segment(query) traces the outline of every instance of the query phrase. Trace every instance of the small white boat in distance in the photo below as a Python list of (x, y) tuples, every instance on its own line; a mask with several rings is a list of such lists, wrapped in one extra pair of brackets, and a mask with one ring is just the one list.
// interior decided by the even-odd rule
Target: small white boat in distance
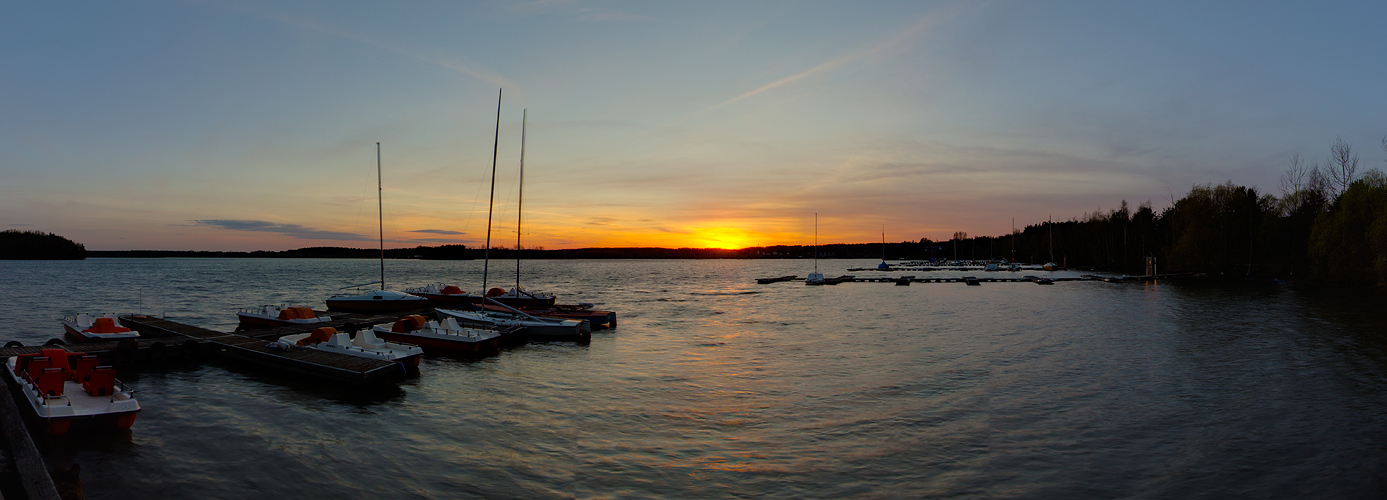
[(139, 333), (120, 325), (117, 316), (113, 313), (100, 316), (92, 316), (84, 314), (80, 314), (73, 318), (66, 318), (62, 321), (67, 337), (74, 342), (85, 342), (112, 341), (139, 337)]
[(805, 282), (806, 285), (825, 285), (825, 279), (823, 273), (813, 272), (806, 277)]
[(258, 308), (243, 308), (237, 314), (241, 327), (270, 327), (297, 324), (311, 324), (331, 321), (331, 316), (321, 315), (307, 307), (286, 307), (282, 305), (264, 305)]
[(420, 315), (411, 315), (400, 319), (390, 326), (377, 325), (371, 330), (377, 337), (388, 340), (400, 341), (419, 346), (430, 351), (467, 354), (483, 352), (497, 348), (502, 333), (493, 329), (467, 328), (461, 327), (453, 317), (445, 317), (442, 322), (429, 320)]
[(400, 362), (417, 369), (423, 350), (418, 346), (388, 342), (378, 339), (370, 329), (358, 332), (357, 337), (353, 340), (348, 333), (337, 333), (335, 329), (330, 327), (320, 327), (310, 332), (282, 336), (276, 343), (276, 347), (285, 350), (303, 348), (354, 356)]
[(492, 311), (472, 311), (445, 309), (436, 309), (437, 313), (443, 318), (453, 318), (457, 323), (488, 328), (503, 328), (520, 327), (519, 333), (532, 340), (582, 340), (590, 338), (589, 330), (583, 328), (585, 321), (572, 319), (540, 317), (516, 313), (504, 313)]
[(110, 366), (100, 366), (97, 356), (54, 348), (43, 349), (38, 353), (13, 356), (7, 360), (6, 374), (24, 394), (27, 401), (39, 419), (45, 422), (50, 434), (61, 435), (66, 433), (74, 419), (112, 418), (114, 427), (121, 430), (130, 429), (140, 408), (133, 395), (133, 390), (115, 378), (115, 369)]

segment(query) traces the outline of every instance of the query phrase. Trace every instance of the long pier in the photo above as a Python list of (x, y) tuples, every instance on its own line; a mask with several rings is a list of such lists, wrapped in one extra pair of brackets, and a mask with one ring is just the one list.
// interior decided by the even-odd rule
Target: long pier
[[(848, 282), (865, 283), (894, 283), (898, 285), (907, 285), (913, 283), (964, 283), (970, 285), (976, 285), (982, 283), (1026, 283), (1049, 284), (1057, 282), (1092, 281), (1115, 283), (1124, 282), (1140, 282), (1178, 278), (1194, 277), (1196, 273), (1180, 273), (1174, 274), (1136, 276), (1110, 276), (1090, 275), (1059, 277), (1049, 277), (1029, 275), (1021, 277), (966, 276), (960, 277), (918, 277), (911, 275), (895, 277), (859, 277), (852, 275), (847, 275), (826, 279), (833, 284)], [(759, 284), (795, 281), (799, 277), (758, 278)]]

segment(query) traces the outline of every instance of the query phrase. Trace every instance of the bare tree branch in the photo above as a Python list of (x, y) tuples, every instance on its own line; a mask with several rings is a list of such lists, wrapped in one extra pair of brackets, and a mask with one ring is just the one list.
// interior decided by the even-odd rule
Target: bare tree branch
[(1304, 186), (1306, 179), (1309, 174), (1309, 168), (1299, 154), (1295, 152), (1290, 159), (1288, 169), (1280, 178), (1280, 189), (1283, 196), (1288, 196), (1301, 190)]
[(1355, 179), (1359, 161), (1358, 155), (1353, 152), (1351, 144), (1345, 141), (1340, 137), (1336, 137), (1335, 141), (1331, 146), (1331, 152), (1326, 167), (1328, 171), (1328, 179), (1335, 197), (1346, 191)]

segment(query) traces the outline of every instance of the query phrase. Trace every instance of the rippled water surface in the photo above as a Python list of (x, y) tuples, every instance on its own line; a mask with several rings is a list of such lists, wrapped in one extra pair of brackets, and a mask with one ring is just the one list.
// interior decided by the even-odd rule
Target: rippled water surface
[[(1372, 498), (1387, 489), (1387, 360), (1382, 295), (1267, 284), (1061, 282), (1049, 287), (1023, 283), (804, 286), (798, 283), (756, 285), (753, 278), (808, 273), (810, 261), (538, 261), (525, 263), (525, 286), (618, 311), (619, 328), (595, 333), (590, 344), (529, 344), (477, 360), (427, 358), (418, 377), (389, 390), (366, 393), (219, 362), (127, 374), (144, 408), (132, 432), (39, 437), (38, 444), (53, 465), (81, 464), (86, 498), (732, 498), (1229, 498)], [(31, 344), (62, 335), (57, 318), (82, 312), (143, 312), (214, 329), (231, 330), (238, 307), (268, 303), (315, 306), (339, 287), (375, 279), (375, 261), (262, 259), (94, 259), (71, 262), (0, 261), (0, 280), (12, 296), (0, 304), (5, 339)], [(387, 278), (392, 289), (446, 281), (479, 290), (482, 262), (389, 261)], [(828, 276), (876, 261), (819, 261)], [(514, 262), (493, 265), (490, 282), (514, 283)]]

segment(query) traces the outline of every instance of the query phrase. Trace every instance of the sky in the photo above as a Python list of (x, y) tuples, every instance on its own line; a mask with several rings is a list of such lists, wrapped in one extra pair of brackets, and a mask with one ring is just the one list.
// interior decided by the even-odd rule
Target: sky
[(1323, 164), (1335, 139), (1350, 142), (1361, 159), (1360, 171), (1387, 168), (1387, 39), (1381, 31), (1385, 2), (833, 1), (220, 1), (47, 2), (0, 1), (0, 228), (58, 233), (95, 250), (280, 250), (317, 246), (376, 247), (382, 231), (386, 247), (487, 243), (489, 206), (492, 246), (516, 246), (518, 214), (522, 247), (742, 247), (815, 242), (838, 243), (948, 239), (957, 231), (997, 237), (1019, 227), (1147, 202), (1160, 211), (1197, 184), (1232, 182), (1275, 195), (1292, 154)]

